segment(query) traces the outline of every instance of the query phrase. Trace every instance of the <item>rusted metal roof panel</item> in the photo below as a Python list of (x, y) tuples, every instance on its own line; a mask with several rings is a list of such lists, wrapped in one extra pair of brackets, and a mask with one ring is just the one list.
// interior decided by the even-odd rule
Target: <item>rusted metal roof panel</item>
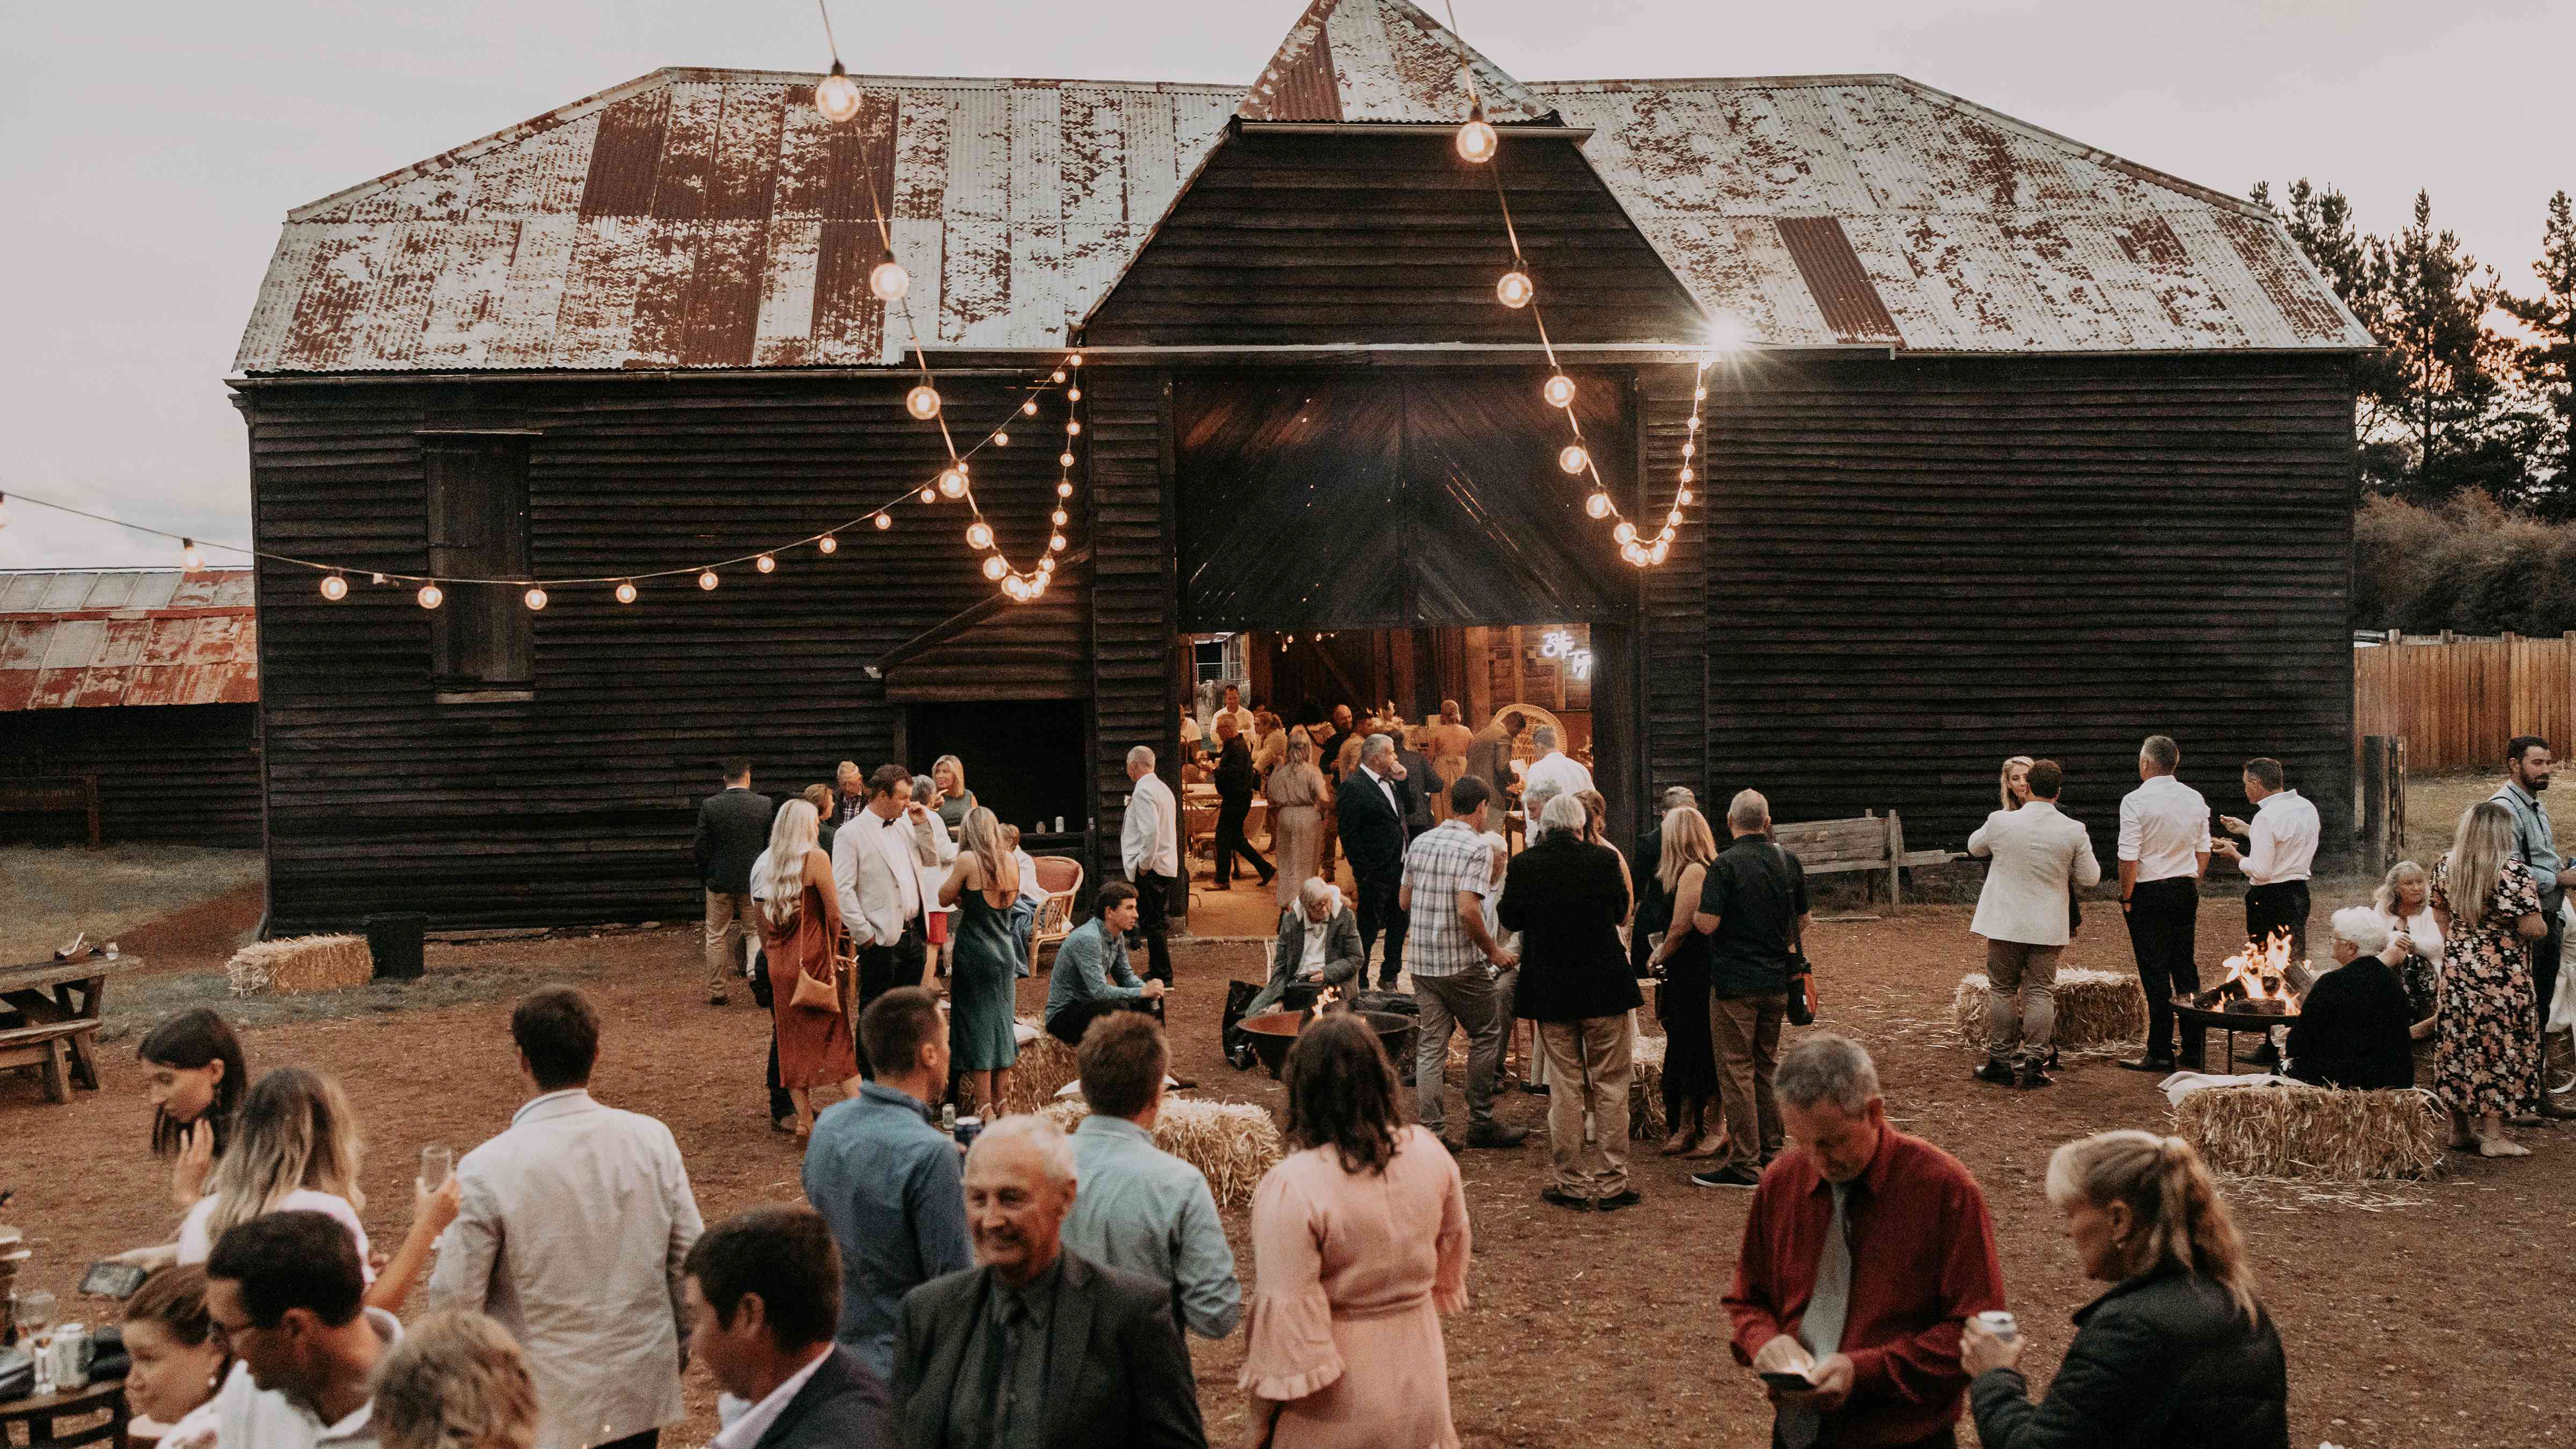
[(1252, 121), (1456, 123), (1466, 117), (1471, 101), (1463, 73), (1473, 70), (1476, 95), (1490, 120), (1537, 120), (1550, 112), (1529, 91), (1407, 0), (1313, 0), (1241, 103), (1239, 114)]
[(257, 702), (258, 692), (255, 581), (249, 569), (195, 571), (67, 572), (0, 575), (0, 710)]

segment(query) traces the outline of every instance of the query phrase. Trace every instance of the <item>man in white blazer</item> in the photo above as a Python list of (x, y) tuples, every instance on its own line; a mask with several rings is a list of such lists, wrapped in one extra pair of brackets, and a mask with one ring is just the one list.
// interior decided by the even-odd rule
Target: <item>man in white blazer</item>
[(954, 860), (959, 850), (935, 814), (912, 799), (912, 774), (901, 764), (885, 764), (869, 775), (867, 804), (835, 832), (832, 867), (842, 922), (858, 951), (859, 979), (854, 1015), (897, 986), (921, 985), (926, 963), (925, 902), (920, 870)]
[(2057, 762), (2042, 760), (2029, 767), (2030, 801), (2015, 810), (1998, 810), (1969, 838), (1969, 854), (1992, 858), (1971, 928), (1988, 941), (1989, 1015), (1989, 1061), (1975, 1073), (1979, 1079), (2005, 1086), (2040, 1087), (2052, 1084), (2044, 1069), (2053, 1037), (2055, 984), (2059, 960), (2072, 935), (2072, 890), (2096, 885), (2103, 875), (2085, 827), (2056, 808), (2064, 772)]

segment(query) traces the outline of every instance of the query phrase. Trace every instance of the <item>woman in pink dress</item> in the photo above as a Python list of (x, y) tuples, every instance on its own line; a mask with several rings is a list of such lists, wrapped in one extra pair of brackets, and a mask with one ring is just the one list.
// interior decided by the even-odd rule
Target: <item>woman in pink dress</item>
[(1288, 1137), (1299, 1148), (1264, 1177), (1250, 1224), (1257, 1270), (1241, 1384), (1272, 1449), (1456, 1449), (1440, 1315), (1464, 1308), (1471, 1235), (1459, 1171), (1436, 1136), (1401, 1119), (1392, 1068), (1364, 1019), (1347, 1013), (1325, 1016), (1300, 1037), (1287, 1061)]

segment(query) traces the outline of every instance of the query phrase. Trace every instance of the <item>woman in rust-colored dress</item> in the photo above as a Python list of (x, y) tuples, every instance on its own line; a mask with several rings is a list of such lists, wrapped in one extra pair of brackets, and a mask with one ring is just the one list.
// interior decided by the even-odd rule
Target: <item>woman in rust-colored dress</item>
[[(809, 1136), (814, 1119), (811, 1088), (838, 1082), (845, 1095), (855, 1095), (860, 1085), (845, 982), (841, 976), (835, 947), (841, 926), (830, 858), (817, 848), (818, 816), (814, 806), (799, 798), (779, 809), (767, 847), (752, 870), (753, 916), (761, 938), (771, 989), (781, 1084), (795, 1104), (797, 1138)], [(822, 985), (830, 996), (824, 1005), (796, 1004), (800, 974)]]

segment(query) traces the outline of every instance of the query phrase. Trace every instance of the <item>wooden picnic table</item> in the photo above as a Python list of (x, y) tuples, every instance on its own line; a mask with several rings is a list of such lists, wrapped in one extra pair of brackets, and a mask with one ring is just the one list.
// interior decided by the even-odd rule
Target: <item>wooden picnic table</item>
[[(72, 1446), (99, 1444), (111, 1449), (127, 1449), (130, 1418), (122, 1378), (95, 1381), (80, 1389), (0, 1403), (0, 1445), (9, 1442), (9, 1424), (25, 1424), (30, 1449), (68, 1449)], [(102, 1413), (108, 1415), (104, 1423), (78, 1427), (69, 1427), (59, 1421), (80, 1419)]]
[(41, 1073), (49, 1101), (68, 1104), (74, 1087), (96, 1091), (100, 1084), (94, 1037), (102, 1021), (104, 988), (109, 975), (140, 963), (140, 957), (84, 957), (67, 961), (47, 961), (0, 968), (0, 1070), (34, 1068)]

